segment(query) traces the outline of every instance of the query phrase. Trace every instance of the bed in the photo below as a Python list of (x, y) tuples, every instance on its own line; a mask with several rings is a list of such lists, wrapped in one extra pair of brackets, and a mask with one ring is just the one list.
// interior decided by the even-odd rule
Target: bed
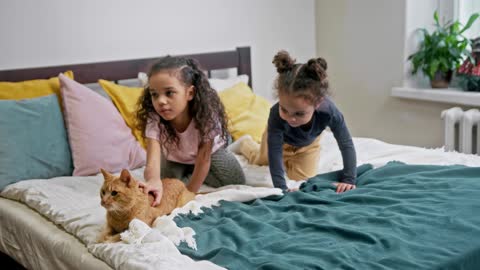
[[(480, 157), (435, 149), (430, 149), (390, 144), (370, 138), (354, 138), (359, 166), (359, 181), (357, 190), (338, 195), (331, 184), (342, 165), (341, 156), (332, 134), (326, 131), (321, 140), (321, 154), (318, 175), (306, 182), (289, 181), (289, 186), (300, 186), (300, 191), (284, 195), (272, 186), (267, 168), (249, 165), (242, 156), (237, 156), (247, 176), (247, 186), (231, 186), (214, 190), (202, 187), (211, 193), (197, 196), (196, 200), (168, 216), (157, 219), (152, 229), (138, 222), (132, 223), (124, 238), (124, 242), (116, 244), (96, 244), (95, 239), (103, 224), (105, 213), (99, 202), (98, 190), (102, 182), (102, 175), (80, 176), (65, 176), (42, 180), (36, 179), (21, 181), (7, 186), (0, 194), (0, 247), (2, 262), (14, 267), (10, 258), (29, 269), (289, 269), (476, 269), (480, 268), (480, 216), (475, 213), (480, 203)], [(118, 82), (122, 80), (136, 78), (140, 71), (144, 72), (155, 58), (27, 69), (0, 71), (0, 81), (19, 81), (49, 78), (67, 70), (74, 71), (76, 81), (82, 84), (96, 83), (99, 78)], [(190, 55), (198, 60), (209, 75), (220, 69), (236, 68), (238, 73), (248, 75), (250, 87), (252, 80), (249, 46), (234, 50)], [(131, 171), (137, 178), (142, 179), (143, 167)]]

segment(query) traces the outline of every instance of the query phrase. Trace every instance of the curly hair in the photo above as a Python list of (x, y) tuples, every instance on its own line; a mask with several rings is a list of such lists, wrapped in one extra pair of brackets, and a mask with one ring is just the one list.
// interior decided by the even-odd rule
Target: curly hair
[(322, 58), (312, 58), (306, 64), (296, 63), (296, 60), (291, 57), (288, 52), (282, 50), (275, 55), (272, 62), (277, 69), (278, 75), (275, 81), (274, 87), (278, 94), (284, 94), (302, 97), (317, 105), (324, 96), (330, 95), (329, 84), (326, 71), (327, 69), (327, 62)]
[[(219, 133), (225, 142), (228, 138), (227, 121), (224, 107), (216, 91), (211, 88), (207, 77), (204, 72), (200, 69), (199, 63), (194, 59), (181, 57), (167, 56), (161, 58), (153, 64), (148, 73), (149, 80), (154, 75), (160, 72), (165, 71), (169, 72), (187, 87), (193, 85), (194, 87), (194, 98), (188, 102), (190, 116), (195, 120), (196, 127), (199, 131), (199, 141), (203, 143), (213, 139), (213, 136)], [(143, 93), (140, 97), (137, 103), (136, 122), (136, 128), (142, 131), (142, 134), (145, 138), (145, 131), (147, 124), (151, 121), (155, 121), (152, 116), (156, 114), (152, 101), (148, 83), (144, 88)], [(179, 139), (175, 130), (168, 121), (160, 117), (160, 139), (162, 146), (169, 152), (173, 146), (178, 147)]]

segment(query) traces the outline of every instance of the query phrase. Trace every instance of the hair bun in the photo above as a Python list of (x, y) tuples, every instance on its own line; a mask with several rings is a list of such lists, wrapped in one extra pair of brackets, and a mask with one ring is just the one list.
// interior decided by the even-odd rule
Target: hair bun
[(325, 59), (320, 57), (321, 58), (317, 58), (316, 60), (319, 65), (326, 71), (327, 69), (327, 63)]
[(288, 52), (283, 50), (280, 50), (274, 57), (272, 62), (275, 66), (277, 70), (278, 73), (282, 73), (287, 72), (293, 69), (295, 63), (295, 59), (292, 59)]
[(311, 78), (316, 80), (323, 81), (327, 76), (326, 69), (327, 71), (327, 62), (322, 58), (317, 58), (315, 59), (311, 59), (307, 62), (306, 67), (306, 72)]

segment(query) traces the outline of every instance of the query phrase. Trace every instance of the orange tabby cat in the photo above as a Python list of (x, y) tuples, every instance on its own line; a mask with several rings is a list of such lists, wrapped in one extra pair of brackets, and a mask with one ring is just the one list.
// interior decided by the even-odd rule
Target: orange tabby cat
[(124, 231), (128, 228), (130, 221), (136, 218), (141, 220), (150, 226), (157, 217), (170, 213), (176, 208), (184, 205), (195, 197), (195, 193), (190, 192), (186, 187), (184, 183), (177, 179), (162, 179), (163, 187), (163, 195), (160, 204), (155, 207), (150, 207), (154, 196), (144, 194), (143, 189), (139, 187), (138, 182), (131, 175), (128, 170), (122, 170), (120, 176), (115, 176), (101, 169), (104, 179), (104, 183), (100, 190), (101, 204), (107, 211), (107, 220), (106, 227), (98, 239), (99, 242), (116, 242), (120, 241), (120, 233)]

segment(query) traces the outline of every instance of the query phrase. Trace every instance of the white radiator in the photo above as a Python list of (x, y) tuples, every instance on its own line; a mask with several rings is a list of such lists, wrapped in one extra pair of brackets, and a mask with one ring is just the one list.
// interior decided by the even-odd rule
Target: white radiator
[(479, 127), (480, 123), (480, 111), (476, 109), (472, 109), (465, 111), (458, 107), (454, 107), (447, 110), (442, 111), (441, 116), (444, 121), (444, 128), (445, 150), (448, 151), (457, 151), (469, 154), (475, 153), (480, 156), (480, 131)]

